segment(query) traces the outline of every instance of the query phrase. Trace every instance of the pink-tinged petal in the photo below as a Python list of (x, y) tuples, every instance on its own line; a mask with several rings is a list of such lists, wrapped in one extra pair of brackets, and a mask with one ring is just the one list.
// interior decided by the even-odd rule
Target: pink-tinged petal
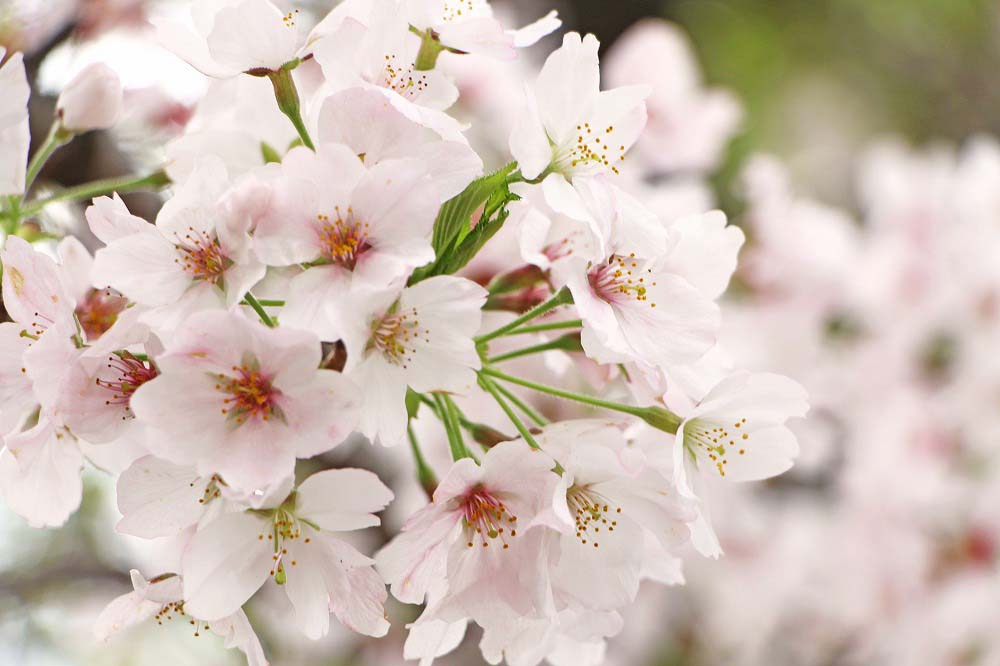
[(43, 417), (39, 423), (31, 429), (5, 439), (6, 448), (0, 455), (0, 489), (9, 508), (24, 518), (34, 527), (54, 527), (62, 525), (79, 506), (82, 495), (80, 472), (83, 460), (77, 443), (67, 434), (58, 430), (51, 421)]
[(553, 150), (541, 118), (537, 100), (533, 92), (529, 89), (525, 92), (526, 98), (525, 107), (520, 114), (511, 131), (509, 139), (509, 146), (511, 154), (518, 163), (523, 176), (529, 180), (537, 178), (550, 164), (553, 158)]
[(770, 373), (757, 373), (739, 372), (725, 379), (713, 388), (691, 415), (696, 416), (712, 412), (728, 412), (772, 424), (782, 423), (789, 418), (802, 418), (809, 411), (808, 396), (804, 388), (795, 381), (781, 375)]
[(191, 276), (184, 270), (180, 254), (171, 242), (150, 226), (149, 230), (122, 237), (96, 252), (92, 274), (93, 284), (99, 288), (112, 287), (136, 303), (153, 307), (171, 304), (178, 300), (193, 282)]
[(380, 524), (380, 519), (373, 514), (382, 511), (395, 496), (371, 471), (357, 469), (335, 469), (314, 474), (298, 486), (295, 513), (299, 516), (310, 521), (323, 530), (334, 532), (362, 529)]
[(91, 231), (102, 242), (109, 244), (120, 238), (148, 230), (149, 223), (145, 220), (131, 214), (119, 195), (115, 193), (111, 198), (105, 196), (94, 199), (92, 205), (86, 209), (85, 216)]
[(177, 465), (151, 456), (146, 456), (136, 461), (120, 476), (117, 485), (117, 495), (118, 507), (123, 516), (116, 526), (118, 532), (149, 539), (164, 536), (172, 536), (198, 521), (204, 513), (207, 501), (212, 498), (206, 494), (210, 479), (199, 476), (193, 467)]
[(287, 425), (274, 420), (266, 422), (247, 422), (215, 439), (212, 447), (208, 447), (196, 463), (201, 474), (207, 475), (217, 472), (230, 487), (245, 491), (258, 490), (267, 491), (284, 483), (294, 473), (296, 454), (296, 439)]
[(244, 612), (240, 610), (233, 615), (211, 622), (210, 630), (224, 639), (224, 646), (228, 649), (236, 648), (243, 652), (247, 658), (248, 666), (269, 666), (259, 640)]
[[(331, 607), (339, 621), (347, 627), (360, 634), (377, 638), (387, 635), (390, 625), (383, 607), (388, 595), (382, 579), (371, 566), (360, 566), (356, 565), (347, 570), (347, 594), (332, 596)], [(336, 557), (344, 558), (347, 551), (354, 551), (353, 547), (345, 542), (332, 540)]]
[(94, 629), (95, 636), (98, 640), (107, 641), (116, 633), (150, 619), (159, 612), (162, 604), (147, 599), (138, 592), (134, 591), (115, 598), (102, 611), (95, 622)]
[(139, 387), (132, 396), (130, 405), (138, 420), (156, 430), (147, 443), (152, 453), (162, 458), (183, 464), (193, 464), (213, 452), (224, 441), (226, 434), (226, 423), (221, 411), (224, 407), (224, 395), (216, 390), (212, 377), (200, 372), (184, 373), (165, 373)]
[(32, 345), (23, 354), (22, 362), (27, 375), (31, 380), (34, 397), (49, 413), (61, 419), (60, 409), (67, 382), (77, 368), (76, 363), (81, 353), (72, 341), (71, 337), (75, 331), (72, 324), (64, 320), (59, 324), (51, 327)]
[(8, 236), (5, 241), (5, 247), (0, 253), (0, 261), (3, 265), (2, 282), (2, 296), (5, 309), (12, 319), (33, 334), (38, 335), (46, 328), (56, 322), (68, 319), (73, 313), (75, 302), (60, 273), (60, 269), (51, 258), (37, 251), (27, 242), (17, 236)]
[(195, 534), (184, 553), (182, 565), (184, 591), (185, 611), (194, 617), (209, 622), (232, 615), (267, 581), (272, 561), (273, 541), (266, 539), (273, 529), (269, 520), (246, 513), (229, 513), (220, 516)]
[(3, 99), (0, 103), (0, 145), (3, 149), (0, 153), (0, 195), (23, 195), (25, 188), (25, 179), (30, 137), (27, 106), (30, 93), (30, 89), (26, 78), (22, 53), (14, 53), (3, 63), (7, 51), (0, 47), (0, 90), (4, 91)]
[(532, 46), (545, 37), (559, 29), (562, 25), (562, 21), (558, 17), (558, 12), (554, 10), (534, 22), (519, 29), (506, 31), (513, 37), (514, 48), (524, 48)]
[(715, 300), (724, 293), (737, 264), (737, 257), (745, 239), (742, 230), (735, 226), (727, 226), (725, 213), (719, 211), (713, 211), (702, 215), (680, 218), (669, 227), (678, 234), (679, 240), (666, 262), (665, 268), (680, 275), (701, 291), (709, 299)]
[[(404, 660), (420, 660), (420, 666), (430, 666), (435, 658), (441, 657), (455, 650), (461, 643), (465, 636), (468, 623), (466, 619), (450, 622), (430, 618), (425, 620), (419, 619), (414, 623), (408, 626), (409, 631), (404, 645)], [(424, 614), (429, 613), (427, 609)]]
[(460, 517), (457, 512), (448, 512), (441, 506), (437, 504), (420, 509), (407, 523), (402, 531), (375, 555), (377, 570), (390, 586), (393, 596), (403, 603), (422, 603), (427, 593), (434, 584), (445, 577), (448, 549), (454, 538)]
[(343, 298), (352, 281), (351, 273), (344, 268), (336, 265), (323, 265), (309, 268), (293, 278), (289, 284), (285, 301), (285, 305), (280, 314), (282, 324), (292, 327), (310, 331), (324, 341), (332, 342), (341, 338), (342, 319), (338, 314), (336, 303)]
[(218, 215), (217, 204), (229, 185), (229, 177), (223, 161), (214, 155), (204, 155), (199, 159), (191, 176), (178, 185), (157, 215), (156, 226), (168, 239), (183, 239), (188, 233), (205, 234), (214, 234)]
[(314, 372), (311, 379), (304, 381), (285, 391), (286, 400), (281, 403), (287, 423), (295, 432), (295, 454), (299, 457), (308, 458), (327, 451), (343, 442), (356, 428), (359, 420), (360, 400), (358, 388), (349, 378), (332, 370), (320, 370)]
[(21, 335), (22, 327), (12, 322), (0, 323), (0, 437), (20, 426), (37, 404), (32, 391), (31, 383), (24, 368), (23, 355), (32, 341)]
[(429, 236), (440, 204), (439, 195), (431, 185), (424, 162), (414, 159), (384, 161), (371, 168), (360, 181), (353, 193), (351, 203), (356, 215), (370, 225), (377, 242), (384, 238), (391, 243), (402, 235), (413, 237)]

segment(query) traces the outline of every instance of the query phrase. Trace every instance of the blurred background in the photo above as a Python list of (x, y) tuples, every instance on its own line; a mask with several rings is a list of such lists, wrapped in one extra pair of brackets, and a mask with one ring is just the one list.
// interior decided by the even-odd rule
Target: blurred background
[[(1000, 325), (1000, 151), (991, 137), (1000, 133), (1000, 2), (985, 0), (493, 0), (515, 26), (557, 7), (567, 29), (598, 34), (617, 80), (646, 81), (669, 88), (672, 75), (694, 81), (675, 90), (727, 90), (737, 109), (719, 134), (720, 151), (704, 159), (638, 174), (663, 212), (717, 204), (751, 237), (728, 300), (725, 341), (738, 366), (781, 371), (808, 385), (815, 410), (800, 431), (804, 457), (793, 473), (755, 489), (718, 488), (712, 504), (726, 556), (717, 562), (690, 558), (686, 587), (644, 590), (621, 635), (610, 643), (607, 663), (633, 666), (800, 665), (953, 666), (1000, 663), (1000, 580), (997, 573), (1000, 485), (996, 462), (1000, 443)], [(192, 639), (185, 631), (141, 629), (108, 646), (95, 645), (89, 626), (105, 602), (128, 589), (127, 571), (172, 546), (123, 538), (112, 530), (117, 517), (111, 478), (94, 471), (80, 512), (60, 531), (34, 531), (0, 508), (0, 664), (236, 664), (242, 659), (209, 638)], [(0, 0), (0, 44), (24, 51), (33, 83), (32, 133), (44, 139), (58, 89), (89, 60), (103, 59), (118, 70), (127, 88), (126, 116), (115, 132), (86, 135), (52, 158), (42, 177), (53, 189), (151, 167), (161, 158), (157, 146), (182, 131), (206, 85), (201, 76), (168, 54), (152, 50), (145, 30), (149, 15), (170, 10), (171, 0)], [(402, 624), (415, 616), (413, 609), (393, 607), (394, 632), (383, 642), (365, 642), (341, 632), (315, 644), (297, 638), (276, 599), (248, 609), (275, 664), (392, 664), (401, 662)], [(317, 461), (318, 465), (356, 464), (374, 469), (412, 505), (421, 498), (404, 457), (387, 461), (357, 443)], [(652, 19), (672, 22), (665, 50), (626, 58), (631, 25)], [(129, 195), (130, 208), (151, 220), (160, 201), (154, 195)], [(44, 223), (72, 230), (79, 226), (80, 210), (66, 206)], [(553, 36), (523, 56), (530, 72), (558, 42)], [(480, 664), (474, 641), (441, 664)], [(699, 107), (669, 117), (683, 134)], [(302, 0), (295, 5), (322, 15), (330, 0)], [(455, 74), (471, 90), (486, 67)], [(387, 519), (390, 532), (406, 512), (401, 508)], [(666, 140), (647, 151), (669, 153), (674, 145)], [(462, 110), (472, 117), (487, 115), (474, 105)], [(363, 534), (373, 548), (386, 536)], [(475, 139), (503, 144), (495, 135)]]

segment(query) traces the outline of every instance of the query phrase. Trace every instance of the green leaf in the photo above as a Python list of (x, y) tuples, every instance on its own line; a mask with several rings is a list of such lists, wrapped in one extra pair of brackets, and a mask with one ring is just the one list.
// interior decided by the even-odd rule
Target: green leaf
[[(517, 163), (510, 163), (502, 169), (474, 181), (461, 193), (442, 206), (434, 225), (432, 243), (436, 256), (434, 262), (415, 271), (409, 283), (413, 284), (434, 275), (450, 274), (465, 266), (478, 251), (499, 229), (508, 216), (506, 205), (518, 197), (509, 191), (508, 178), (517, 168)], [(472, 216), (483, 205), (484, 211), (478, 223), (473, 227)]]

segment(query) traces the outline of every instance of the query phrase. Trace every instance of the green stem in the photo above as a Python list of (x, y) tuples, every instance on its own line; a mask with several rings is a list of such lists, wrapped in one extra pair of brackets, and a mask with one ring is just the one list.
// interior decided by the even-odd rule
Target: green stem
[(572, 303), (572, 296), (567, 288), (564, 287), (549, 299), (504, 326), (497, 329), (490, 333), (475, 338), (476, 343), (484, 343), (513, 331), (528, 322), (560, 306)]
[(664, 408), (656, 406), (648, 407), (640, 407), (602, 400), (597, 398), (560, 389), (505, 374), (490, 367), (485, 367), (480, 370), (480, 374), (484, 374), (497, 379), (522, 386), (529, 389), (592, 406), (623, 413), (641, 418), (655, 427), (670, 433), (675, 433), (684, 419)]
[(436, 413), (444, 425), (453, 461), (458, 461), (467, 457), (472, 458), (471, 454), (465, 446), (462, 440), (461, 432), (454, 414), (449, 408), (442, 394), (434, 393), (433, 398), (436, 404)]
[(39, 212), (47, 205), (58, 202), (88, 199), (109, 194), (116, 192), (121, 193), (149, 189), (157, 190), (169, 184), (170, 180), (164, 171), (158, 171), (141, 177), (131, 176), (101, 180), (65, 189), (49, 197), (31, 202), (21, 212), (21, 217), (28, 217)]
[(511, 402), (516, 406), (527, 416), (539, 426), (543, 426), (548, 425), (548, 421), (519, 397), (503, 385), (494, 383), (495, 387)]
[(258, 315), (262, 322), (267, 326), (272, 328), (276, 327), (275, 321), (268, 315), (263, 306), (250, 292), (247, 292), (244, 298), (244, 300)]
[(25, 194), (30, 190), (37, 177), (48, 160), (57, 149), (72, 140), (73, 134), (62, 128), (58, 118), (53, 124), (43, 144), (32, 157), (27, 168), (25, 183)]
[(562, 337), (532, 346), (514, 350), (490, 358), (486, 361), (491, 364), (553, 350), (574, 351), (580, 351), (580, 347), (579, 336), (570, 335), (566, 337)]
[(435, 489), (438, 483), (436, 476), (433, 471), (427, 463), (420, 449), (418, 440), (412, 426), (412, 421), (407, 424), (407, 432), (411, 447), (417, 469), (418, 480), (428, 496), (428, 498), (432, 498)]
[(479, 380), (480, 386), (490, 394), (501, 408), (514, 426), (528, 445), (535, 449), (540, 450), (541, 448), (529, 430), (513, 410), (507, 403), (497, 386), (493, 381), (480, 375)]
[(534, 333), (571, 328), (578, 328), (582, 327), (582, 320), (575, 320), (561, 321), (520, 327), (515, 330), (507, 332), (505, 336), (511, 336)]

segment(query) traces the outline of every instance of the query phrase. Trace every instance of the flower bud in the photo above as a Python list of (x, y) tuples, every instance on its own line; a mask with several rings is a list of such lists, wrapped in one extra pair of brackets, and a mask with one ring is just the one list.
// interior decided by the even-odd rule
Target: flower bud
[(57, 107), (57, 116), (63, 128), (74, 133), (80, 133), (92, 130), (111, 128), (117, 121), (122, 108), (122, 89), (119, 77), (112, 69), (102, 63), (94, 63), (85, 68), (65, 87), (58, 100)]

